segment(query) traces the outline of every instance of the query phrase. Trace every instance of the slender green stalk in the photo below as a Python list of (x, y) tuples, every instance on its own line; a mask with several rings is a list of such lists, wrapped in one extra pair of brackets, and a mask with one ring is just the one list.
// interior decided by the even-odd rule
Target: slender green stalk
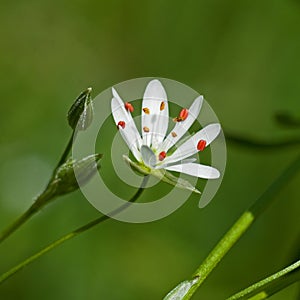
[[(260, 297), (259, 299), (266, 299), (273, 294), (275, 290), (277, 292), (279, 287), (281, 289), (296, 281), (295, 280), (300, 279), (299, 273), (295, 272), (296, 269), (300, 267), (300, 259), (298, 261), (291, 265), (268, 277), (256, 283), (236, 294), (227, 299), (227, 300), (250, 299), (256, 299)], [(284, 281), (285, 285), (282, 285), (284, 277), (287, 277), (284, 279), (289, 279)], [(294, 275), (289, 277), (288, 278), (287, 274)], [(295, 274), (290, 274), (293, 270)]]
[(0, 233), (0, 243), (1, 243), (19, 228), (44, 207), (48, 203), (55, 198), (52, 192), (51, 194), (49, 187), (53, 179), (58, 168), (65, 162), (72, 147), (73, 140), (74, 136), (74, 130), (63, 153), (57, 165), (54, 170), (50, 179), (43, 193), (39, 195), (32, 205), (20, 216), (11, 224)]
[(67, 160), (68, 156), (73, 144), (73, 140), (75, 135), (75, 131), (73, 129), (72, 134), (68, 142), (62, 155), (53, 172), (54, 175), (55, 173), (55, 171)]
[[(63, 153), (56, 166), (53, 171), (51, 178), (50, 178), (46, 187), (42, 194), (38, 196), (34, 203), (19, 217), (10, 225), (0, 233), (0, 243), (4, 241), (7, 238), (21, 226), (26, 222), (35, 214), (39, 211), (47, 204), (52, 200), (58, 196), (53, 190), (55, 189), (54, 182), (56, 178), (57, 173), (60, 169), (67, 161), (68, 156), (73, 144), (73, 140), (76, 136), (77, 125), (81, 125), (79, 126), (79, 130), (85, 130), (90, 124), (92, 120), (93, 114), (93, 108), (92, 104), (91, 93), (92, 89), (88, 88), (80, 94), (72, 105), (68, 113), (67, 119), (69, 124), (72, 129), (72, 133)], [(63, 170), (63, 174), (67, 175), (68, 170)]]
[(7, 238), (26, 222), (34, 215), (39, 211), (40, 211), (43, 206), (52, 199), (52, 195), (46, 192), (41, 194), (31, 206), (20, 216), (11, 224), (0, 233), (0, 243), (4, 241)]
[(148, 177), (144, 177), (142, 183), (140, 187), (130, 200), (126, 203), (113, 211), (108, 215), (104, 215), (92, 221), (69, 233), (48, 245), (41, 250), (26, 259), (0, 276), (0, 284), (1, 284), (16, 273), (40, 257), (58, 246), (71, 239), (85, 232), (99, 224), (110, 219), (115, 215), (126, 209), (131, 203), (136, 202), (144, 190), (149, 177)]
[(15, 231), (23, 224), (28, 220), (36, 213), (36, 209), (32, 205), (29, 209), (18, 218), (11, 224), (1, 232), (0, 237), (0, 243), (3, 241), (10, 235)]
[[(269, 207), (273, 199), (284, 186), (297, 172), (300, 168), (300, 154), (290, 165), (270, 186), (254, 203), (247, 211), (243, 213), (241, 217), (237, 220), (211, 252), (208, 256), (195, 272), (190, 280), (184, 281), (177, 286), (164, 298), (165, 300), (178, 299), (186, 300), (191, 298), (196, 291), (203, 282), (227, 253), (241, 237), (252, 224), (261, 214), (266, 209)], [(176, 298), (179, 294), (180, 298)]]

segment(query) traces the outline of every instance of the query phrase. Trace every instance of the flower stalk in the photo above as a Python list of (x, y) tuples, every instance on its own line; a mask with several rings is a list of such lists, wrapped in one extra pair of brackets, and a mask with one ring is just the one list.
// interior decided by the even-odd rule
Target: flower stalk
[(300, 280), (300, 274), (299, 270), (297, 270), (300, 266), (300, 259), (298, 261), (287, 267), (264, 279), (256, 283), (236, 294), (228, 298), (227, 300), (250, 299), (254, 300), (255, 299), (266, 299), (280, 290), (297, 281)]
[(100, 167), (100, 160), (103, 156), (100, 154), (94, 154), (80, 160), (74, 160), (70, 159), (58, 167), (52, 176), (46, 188), (43, 193), (38, 196), (34, 203), (30, 206), (28, 210), (24, 213), (0, 234), (0, 243), (10, 236), (14, 232), (26, 222), (34, 215), (38, 212), (46, 205), (59, 196), (72, 192), (78, 189), (80, 184), (85, 184), (97, 171)]
[[(93, 115), (93, 109), (91, 95), (92, 88), (88, 88), (78, 96), (69, 111), (67, 116), (68, 122), (73, 131), (62, 155), (52, 173), (52, 175), (44, 191), (37, 197), (32, 205), (19, 217), (10, 225), (0, 233), (0, 244), (46, 205), (59, 196), (76, 190), (78, 187), (74, 173), (73, 167), (76, 168), (80, 167), (88, 173), (84, 174), (88, 177), (95, 172), (91, 164), (96, 160), (96, 166), (98, 169), (101, 165), (97, 164), (101, 157), (98, 153), (93, 157), (87, 157), (77, 162), (72, 165), (72, 162), (67, 160), (72, 147), (73, 141), (76, 136), (76, 129), (80, 130), (84, 130), (91, 124)], [(87, 160), (91, 160), (89, 162), (91, 169), (89, 175), (88, 167), (83, 164), (87, 164)]]
[(137, 191), (128, 202), (113, 211), (109, 215), (104, 215), (90, 222), (67, 234), (55, 241), (50, 244), (31, 256), (26, 259), (0, 276), (0, 284), (1, 284), (12, 276), (16, 273), (48, 252), (52, 250), (67, 241), (85, 232), (103, 222), (110, 219), (115, 215), (126, 209), (132, 203), (136, 202), (143, 192), (146, 186), (149, 176), (144, 176), (143, 180), (140, 187)]
[(185, 300), (190, 299), (199, 287), (218, 264), (221, 260), (250, 227), (253, 223), (271, 204), (278, 193), (284, 186), (298, 171), (300, 167), (300, 154), (287, 168), (254, 203), (248, 210), (243, 213), (241, 217), (237, 220), (211, 252), (208, 256), (195, 272), (190, 279), (181, 283), (172, 290), (163, 300)]

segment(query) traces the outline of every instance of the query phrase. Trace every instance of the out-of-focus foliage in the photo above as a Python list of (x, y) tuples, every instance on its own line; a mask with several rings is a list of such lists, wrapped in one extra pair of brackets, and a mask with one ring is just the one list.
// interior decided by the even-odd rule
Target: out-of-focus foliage
[[(194, 1), (46, 1), (28, 0), (12, 1), (2, 0), (0, 13), (1, 50), (0, 61), (0, 83), (1, 99), (0, 122), (1, 129), (0, 144), (0, 224), (2, 228), (27, 208), (46, 183), (71, 133), (65, 116), (73, 100), (82, 90), (92, 85), (94, 95), (111, 85), (131, 78), (149, 76), (168, 77), (182, 82), (203, 93), (219, 117), (223, 127), (245, 136), (254, 136), (271, 140), (299, 135), (298, 128), (285, 128), (274, 123), (274, 114), (287, 111), (300, 118), (300, 59), (300, 2), (295, 0), (235, 1), (206, 0)], [(111, 221), (62, 246), (25, 269), (0, 287), (0, 298), (5, 300), (100, 299), (160, 299), (172, 288), (191, 273), (242, 211), (252, 202), (295, 156), (299, 149), (293, 147), (262, 151), (238, 147), (228, 144), (228, 166), (223, 185), (210, 205), (201, 210), (197, 207), (198, 199), (194, 194), (183, 207), (167, 218), (153, 223), (137, 225)], [(276, 202), (235, 247), (213, 273), (196, 295), (195, 299), (222, 299), (288, 264), (299, 252), (299, 225), (298, 176), (279, 194)], [(0, 271), (4, 271), (51, 240), (99, 215), (97, 211), (78, 192), (63, 198), (44, 210), (0, 247)], [(273, 297), (277, 300), (294, 299), (298, 289), (294, 286)]]

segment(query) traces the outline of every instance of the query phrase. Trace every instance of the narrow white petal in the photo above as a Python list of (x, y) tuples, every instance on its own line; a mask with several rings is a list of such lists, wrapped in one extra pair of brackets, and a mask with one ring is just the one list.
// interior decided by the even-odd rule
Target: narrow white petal
[(167, 96), (165, 91), (160, 81), (158, 80), (151, 80), (147, 86), (143, 97), (142, 108), (142, 126), (143, 144), (148, 146), (152, 146), (155, 148), (162, 142), (166, 134), (168, 126), (168, 115), (169, 117), (168, 109)]
[(148, 146), (144, 145), (142, 145), (141, 148), (141, 153), (142, 159), (146, 165), (152, 168), (155, 166), (156, 162), (156, 157), (153, 151)]
[(137, 140), (137, 146), (140, 150), (140, 148), (142, 144), (142, 139), (140, 134), (136, 127), (136, 126), (132, 117), (131, 113), (129, 112), (125, 109), (125, 105), (123, 101), (117, 92), (114, 88), (112, 88), (112, 92), (113, 96), (117, 100), (120, 107), (121, 107), (124, 114), (128, 119), (128, 123), (130, 123), (134, 124), (134, 128), (131, 129), (134, 131), (136, 142)]
[(201, 140), (205, 140), (206, 142), (206, 146), (208, 146), (219, 134), (221, 129), (220, 124), (217, 123), (208, 125), (189, 138), (187, 141), (177, 148), (175, 152), (170, 156), (165, 159), (164, 163), (169, 163), (179, 161), (189, 157), (193, 155), (198, 152), (197, 146), (199, 141)]
[(121, 121), (125, 122), (125, 129), (119, 126), (119, 130), (121, 135), (131, 151), (137, 160), (141, 160), (141, 156), (139, 150), (142, 143), (141, 137), (137, 129), (133, 119), (130, 112), (126, 111), (125, 107), (123, 102), (115, 90), (113, 88), (113, 94), (114, 96), (111, 101), (111, 108), (113, 117), (115, 121), (116, 125)]
[(181, 122), (176, 122), (176, 124), (172, 130), (161, 145), (159, 150), (163, 150), (167, 152), (176, 142), (180, 140), (182, 136), (186, 133), (193, 123), (198, 116), (203, 103), (203, 96), (198, 96), (194, 101), (188, 110), (188, 115), (187, 119)]
[[(173, 163), (169, 163), (165, 164), (167, 163), (157, 164), (155, 168), (156, 169), (166, 169), (164, 168), (169, 167), (174, 165), (178, 165), (178, 162), (171, 162)], [(183, 160), (182, 159), (181, 164), (191, 163), (196, 161), (198, 159), (194, 158), (191, 158)]]
[(192, 176), (207, 179), (215, 179), (220, 177), (220, 173), (217, 169), (210, 166), (203, 165), (195, 163), (187, 163), (185, 164), (181, 164), (168, 167), (166, 167), (167, 170), (184, 173)]

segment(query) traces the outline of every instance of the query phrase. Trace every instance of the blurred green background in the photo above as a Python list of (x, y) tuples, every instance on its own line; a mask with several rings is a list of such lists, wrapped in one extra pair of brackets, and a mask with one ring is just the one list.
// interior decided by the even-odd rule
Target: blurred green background
[[(77, 95), (88, 86), (94, 87), (94, 95), (116, 83), (132, 78), (150, 76), (166, 77), (185, 83), (204, 95), (217, 114), (224, 128), (243, 136), (253, 136), (267, 141), (299, 136), (299, 130), (283, 128), (274, 122), (274, 114), (278, 111), (287, 111), (300, 118), (300, 59), (300, 2), (295, 0), (235, 1), (202, 0), (198, 1), (119, 1), (48, 1), (26, 0), (13, 1), (1, 0), (0, 8), (1, 53), (0, 58), (1, 75), (0, 146), (0, 229), (12, 221), (30, 205), (34, 196), (43, 188), (71, 132), (66, 122), (66, 112)], [(299, 152), (299, 146), (262, 151), (244, 148), (228, 143), (228, 166), (221, 189), (210, 205), (200, 210), (197, 197), (191, 197), (183, 207), (165, 219), (147, 224), (132, 224), (110, 221), (56, 249), (23, 270), (0, 287), (0, 300), (51, 299), (112, 299), (160, 299), (179, 282), (191, 274), (237, 217), (255, 200)], [(193, 298), (219, 300), (287, 265), (299, 252), (299, 174), (278, 195), (275, 203), (230, 252)], [(80, 193), (76, 192), (60, 199), (45, 209), (11, 237), (0, 247), (0, 272), (4, 271), (56, 238), (100, 215)], [(298, 290), (296, 284), (271, 299), (296, 299)]]

